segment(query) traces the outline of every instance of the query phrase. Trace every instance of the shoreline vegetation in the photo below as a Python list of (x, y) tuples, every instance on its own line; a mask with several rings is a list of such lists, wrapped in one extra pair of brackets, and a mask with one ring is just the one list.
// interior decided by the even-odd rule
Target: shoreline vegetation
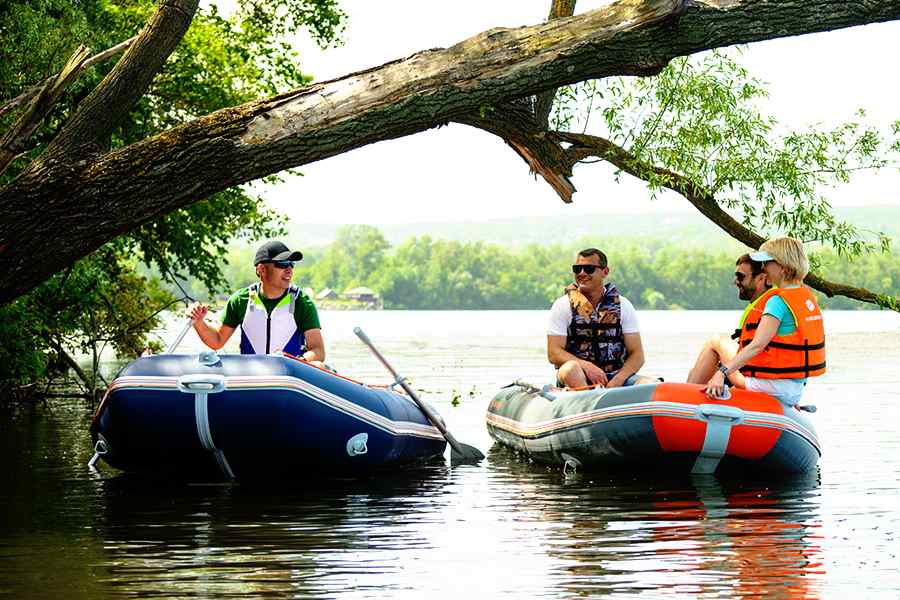
[[(738, 309), (744, 304), (737, 298), (733, 281), (735, 259), (746, 250), (738, 244), (721, 244), (711, 247), (693, 236), (587, 237), (569, 243), (513, 245), (484, 242), (437, 239), (424, 234), (391, 245), (379, 228), (363, 225), (339, 227), (332, 242), (320, 247), (304, 247), (305, 259), (297, 266), (294, 282), (308, 292), (320, 309), (459, 310), (483, 310), (546, 309), (572, 279), (570, 265), (577, 250), (598, 245), (609, 256), (610, 280), (640, 309), (663, 310), (697, 310)], [(850, 262), (829, 249), (811, 252), (815, 270), (851, 284), (897, 296), (900, 292), (900, 255), (896, 249), (892, 253), (863, 255)], [(237, 288), (254, 282), (250, 246), (231, 251), (223, 275)], [(878, 308), (843, 297), (828, 298), (816, 292), (824, 309), (845, 310), (874, 309)], [(367, 302), (348, 297), (360, 289), (369, 295)], [(293, 245), (302, 246), (302, 241), (290, 240)]]

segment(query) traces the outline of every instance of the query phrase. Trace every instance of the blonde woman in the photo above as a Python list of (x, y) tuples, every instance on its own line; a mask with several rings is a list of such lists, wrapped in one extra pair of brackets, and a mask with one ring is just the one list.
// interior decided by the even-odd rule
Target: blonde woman
[(763, 242), (758, 252), (749, 253), (752, 259), (761, 262), (768, 282), (774, 287), (759, 298), (750, 308), (740, 333), (740, 351), (731, 359), (723, 362), (707, 383), (706, 394), (712, 397), (722, 396), (725, 377), (736, 371), (742, 372), (745, 389), (771, 394), (790, 407), (796, 405), (800, 400), (807, 378), (822, 375), (825, 371), (825, 338), (821, 311), (812, 293), (801, 283), (809, 270), (809, 262), (799, 241), (788, 236)]

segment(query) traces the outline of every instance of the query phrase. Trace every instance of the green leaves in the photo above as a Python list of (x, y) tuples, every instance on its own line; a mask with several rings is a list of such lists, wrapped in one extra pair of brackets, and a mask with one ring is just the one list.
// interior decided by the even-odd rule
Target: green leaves
[(364, 225), (350, 225), (338, 229), (335, 240), (324, 252), (321, 256), (304, 262), (314, 265), (310, 273), (310, 284), (318, 290), (330, 287), (340, 292), (351, 287), (371, 285), (375, 274), (382, 265), (386, 251), (390, 246), (378, 229)]
[(137, 231), (110, 243), (125, 255), (135, 253), (145, 264), (154, 266), (170, 280), (170, 273), (188, 273), (201, 282), (211, 291), (224, 291), (234, 285), (222, 275), (221, 264), (231, 244), (240, 239), (258, 239), (276, 237), (284, 232), (285, 219), (271, 210), (258, 198), (249, 195), (239, 188), (232, 188), (141, 227)]
[[(788, 130), (758, 109), (767, 94), (764, 84), (750, 75), (728, 52), (715, 51), (675, 60), (655, 78), (614, 78), (587, 82), (559, 91), (554, 109), (554, 124), (558, 129), (586, 131), (606, 138), (630, 151), (636, 160), (685, 176), (751, 228), (767, 238), (786, 234), (833, 248), (838, 254), (852, 256), (889, 247), (887, 237), (863, 231), (834, 218), (827, 195), (828, 188), (847, 182), (859, 171), (895, 168), (900, 164), (900, 123), (895, 123), (888, 135), (864, 121), (865, 112), (859, 111), (853, 120), (831, 129), (816, 127), (801, 131)], [(661, 173), (640, 169), (652, 196), (669, 183)]]
[(339, 6), (337, 0), (238, 0), (238, 17), (243, 28), (257, 35), (270, 35), (274, 38), (282, 38), (286, 35), (296, 33), (302, 29), (306, 29), (322, 48), (338, 44), (343, 33), (346, 16)]
[[(161, 290), (159, 282), (138, 273), (139, 261), (155, 269), (171, 283), (185, 274), (215, 292), (232, 287), (221, 272), (222, 261), (235, 239), (274, 237), (283, 232), (284, 221), (245, 188), (232, 188), (146, 225), (110, 243), (65, 273), (60, 273), (25, 298), (0, 310), (3, 326), (21, 334), (5, 336), (0, 344), (0, 379), (21, 383), (46, 375), (57, 343), (67, 350), (96, 351), (109, 344), (123, 356), (134, 356), (144, 345), (147, 334), (158, 325), (157, 312), (174, 301), (172, 295)], [(150, 88), (109, 142), (112, 149), (123, 147), (204, 114), (306, 84), (310, 79), (299, 70), (299, 58), (284, 37), (305, 28), (322, 46), (338, 42), (345, 17), (334, 0), (239, 0), (236, 13), (226, 18), (212, 4), (198, 11), (188, 32)], [(156, 0), (12, 0), (0, 4), (0, 102), (8, 101), (59, 70), (75, 47), (84, 43), (98, 53), (139, 33), (157, 6)], [(114, 66), (116, 58), (89, 68), (55, 109), (34, 138), (36, 146), (31, 156), (36, 156), (78, 105)], [(20, 158), (0, 179), (0, 185), (14, 178), (28, 162)], [(15, 110), (0, 117), (0, 128), (8, 127), (18, 115)]]
[(0, 385), (20, 385), (54, 375), (52, 367), (62, 365), (57, 356), (58, 348), (73, 354), (102, 354), (107, 346), (123, 357), (136, 357), (147, 344), (146, 334), (160, 325), (160, 311), (175, 301), (171, 294), (161, 288), (158, 280), (141, 275), (136, 271), (134, 262), (117, 255), (111, 248), (104, 248), (64, 272), (57, 274), (34, 291), (10, 304), (0, 307), (0, 333), (3, 341), (0, 345)]

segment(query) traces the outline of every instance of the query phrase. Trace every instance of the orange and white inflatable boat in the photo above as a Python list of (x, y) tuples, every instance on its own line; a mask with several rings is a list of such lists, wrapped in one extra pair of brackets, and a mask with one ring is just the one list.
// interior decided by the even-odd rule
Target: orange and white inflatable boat
[(751, 472), (796, 473), (814, 469), (821, 453), (816, 431), (802, 409), (786, 406), (770, 395), (732, 388), (730, 398), (721, 400), (708, 398), (699, 384), (664, 383), (609, 389), (563, 390), (549, 387), (539, 388), (519, 381), (502, 389), (491, 401), (486, 417), (488, 430), (493, 438), (539, 462), (572, 468), (593, 469), (639, 466), (670, 472), (718, 474)]

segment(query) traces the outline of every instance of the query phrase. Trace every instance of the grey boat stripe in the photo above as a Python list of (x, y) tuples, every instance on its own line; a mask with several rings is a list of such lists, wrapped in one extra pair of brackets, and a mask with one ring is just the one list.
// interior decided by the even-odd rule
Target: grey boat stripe
[(215, 447), (213, 440), (209, 423), (208, 404), (208, 392), (197, 392), (195, 395), (195, 415), (198, 434), (201, 443), (205, 449), (212, 452), (222, 473), (230, 479), (234, 479), (235, 477), (223, 452)]
[(181, 392), (194, 394), (195, 421), (199, 440), (204, 449), (212, 452), (220, 470), (228, 479), (235, 479), (234, 474), (223, 452), (215, 447), (211, 432), (209, 421), (208, 398), (209, 393), (217, 393), (225, 389), (225, 378), (219, 375), (201, 376), (189, 375), (178, 378), (177, 385)]

